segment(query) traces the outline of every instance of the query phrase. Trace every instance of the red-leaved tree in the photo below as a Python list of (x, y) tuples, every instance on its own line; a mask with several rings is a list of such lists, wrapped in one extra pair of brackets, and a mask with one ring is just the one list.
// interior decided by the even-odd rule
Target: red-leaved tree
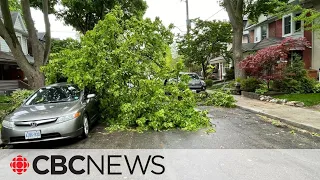
[(290, 38), (286, 38), (278, 44), (259, 50), (256, 54), (248, 56), (244, 60), (240, 62), (239, 67), (245, 71), (246, 75), (255, 77), (266, 81), (269, 89), (269, 82), (273, 80), (278, 80), (283, 78), (283, 71), (286, 66), (289, 53), (293, 50), (303, 50), (310, 47), (310, 42), (308, 42), (306, 38), (300, 38), (296, 39)]

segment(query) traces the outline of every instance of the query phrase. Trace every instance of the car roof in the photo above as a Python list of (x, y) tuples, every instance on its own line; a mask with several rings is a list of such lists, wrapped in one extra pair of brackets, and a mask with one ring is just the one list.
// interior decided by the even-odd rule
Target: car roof
[(181, 72), (178, 74), (194, 74), (199, 75), (197, 73), (193, 72)]
[(72, 85), (70, 86), (74, 85), (66, 82), (61, 82), (63, 83), (57, 83), (46, 86), (43, 88), (48, 87), (58, 87), (70, 85)]

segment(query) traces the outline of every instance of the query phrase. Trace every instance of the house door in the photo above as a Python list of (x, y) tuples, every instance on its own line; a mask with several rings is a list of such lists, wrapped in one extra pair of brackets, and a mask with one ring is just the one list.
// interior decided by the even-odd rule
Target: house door
[(1, 80), (23, 80), (24, 76), (24, 75), (20, 68), (16, 65), (11, 65), (3, 64), (1, 65), (0, 66), (1, 72), (0, 76)]

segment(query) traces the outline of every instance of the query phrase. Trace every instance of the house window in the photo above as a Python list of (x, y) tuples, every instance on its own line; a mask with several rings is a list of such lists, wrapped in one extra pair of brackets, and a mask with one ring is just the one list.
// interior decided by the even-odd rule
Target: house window
[[(295, 21), (295, 28), (294, 26), (295, 30), (294, 28), (295, 32), (300, 32), (301, 30), (302, 22), (300, 21)], [(297, 17), (301, 15), (301, 13), (297, 14), (294, 16)]]
[(291, 32), (291, 16), (288, 16), (284, 17), (284, 35), (292, 33)]
[(261, 39), (263, 39), (267, 37), (267, 25), (263, 25), (262, 27), (261, 25)]

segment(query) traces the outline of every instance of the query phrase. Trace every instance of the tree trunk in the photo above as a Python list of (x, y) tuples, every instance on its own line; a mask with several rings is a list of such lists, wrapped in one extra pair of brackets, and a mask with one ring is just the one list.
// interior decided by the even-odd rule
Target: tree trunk
[(233, 57), (235, 74), (235, 78), (243, 78), (246, 76), (245, 75), (244, 71), (239, 68), (239, 63), (242, 59), (243, 57), (242, 46), (243, 26), (243, 22), (244, 4), (244, 0), (223, 0), (224, 6), (225, 7), (229, 17), (231, 25), (232, 25), (233, 29)]
[(235, 74), (235, 78), (245, 78), (245, 74), (243, 70), (239, 68), (239, 64), (243, 59), (242, 42), (243, 30), (242, 25), (241, 23), (241, 27), (237, 29), (234, 28), (233, 39), (234, 37), (233, 48), (233, 56), (234, 64)]
[(45, 78), (43, 73), (37, 70), (34, 70), (33, 72), (26, 74), (26, 76), (28, 79), (28, 84), (29, 84), (31, 89), (37, 89), (44, 86)]

